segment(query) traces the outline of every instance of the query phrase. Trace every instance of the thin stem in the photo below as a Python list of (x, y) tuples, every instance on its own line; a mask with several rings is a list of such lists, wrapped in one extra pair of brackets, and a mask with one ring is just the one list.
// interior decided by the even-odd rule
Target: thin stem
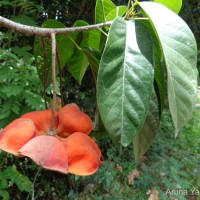
[[(37, 172), (34, 178), (33, 182), (31, 186), (32, 191), (32, 195), (31, 199), (34, 200), (35, 199), (34, 195), (35, 197), (34, 186), (36, 181), (40, 171), (41, 171), (42, 168), (39, 168), (37, 171)], [(30, 191), (26, 199), (27, 200), (29, 199), (31, 193)]]
[(129, 19), (129, 16), (132, 15), (130, 14), (134, 12), (135, 7), (139, 5), (138, 1), (135, 1), (135, 2), (127, 12), (124, 18), (127, 19)]
[(54, 129), (55, 115), (56, 99), (56, 34), (53, 30), (51, 33), (52, 49), (52, 79), (53, 95), (53, 99), (51, 111), (52, 111), (52, 118), (50, 130), (49, 135), (54, 135)]
[(46, 91), (46, 77), (47, 79), (46, 74), (47, 65), (46, 62), (46, 50), (45, 46), (44, 37), (41, 37), (42, 45), (43, 49), (43, 53), (44, 65), (44, 69), (43, 73), (44, 75), (43, 80), (44, 78), (43, 85), (43, 94), (45, 103), (45, 107), (47, 110), (47, 106)]
[(78, 27), (74, 27), (58, 28), (41, 28), (30, 26), (20, 24), (12, 21), (8, 19), (1, 16), (0, 17), (0, 26), (2, 26), (20, 33), (24, 33), (30, 35), (34, 35), (47, 37), (51, 37), (51, 33), (54, 32), (56, 33), (54, 34), (66, 34), (72, 32), (81, 32), (96, 29), (101, 28), (99, 27), (110, 26), (112, 23), (112, 21), (102, 23), (98, 24), (91, 25)]
[(62, 85), (62, 71), (61, 67), (60, 58), (58, 53), (58, 49), (56, 46), (56, 53), (58, 65), (59, 71), (60, 84), (60, 88), (61, 100), (61, 105), (63, 108), (64, 102), (63, 94)]
[(108, 34), (100, 28), (98, 28), (99, 31), (103, 33), (107, 38)]

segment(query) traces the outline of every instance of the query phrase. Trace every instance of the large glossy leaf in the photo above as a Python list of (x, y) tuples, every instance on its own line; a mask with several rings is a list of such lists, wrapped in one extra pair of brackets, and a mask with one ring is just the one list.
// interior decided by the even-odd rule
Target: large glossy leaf
[(153, 1), (161, 4), (165, 6), (173, 11), (178, 14), (182, 6), (182, 0), (151, 0)]
[(130, 144), (135, 136), (140, 130), (146, 117), (148, 111), (153, 82), (153, 70), (152, 61), (153, 57), (152, 53), (153, 48), (151, 39), (144, 25), (138, 22), (137, 29), (134, 21), (126, 21), (119, 17), (114, 20), (114, 21), (110, 29), (106, 46), (101, 59), (98, 75), (97, 86), (97, 98), (100, 114), (104, 125), (111, 137), (117, 144), (121, 143), (124, 147)]
[(193, 111), (196, 99), (197, 83), (197, 69), (196, 65), (197, 61), (197, 51), (196, 42), (194, 37), (191, 31), (185, 22), (176, 14), (160, 4), (153, 2), (141, 2), (140, 4), (145, 14), (151, 21), (152, 25), (157, 32), (159, 38), (161, 43), (165, 62), (167, 71), (167, 81), (168, 97), (170, 110), (172, 117), (176, 130), (176, 136), (180, 129), (187, 122)]
[[(51, 39), (49, 38), (44, 38), (44, 44), (45, 48), (44, 49), (43, 44), (41, 38), (37, 37), (35, 39), (34, 50), (34, 54), (36, 59), (36, 63), (39, 76), (42, 83), (46, 82), (46, 86), (50, 85), (51, 79), (51, 52), (52, 54), (51, 45)], [(56, 41), (57, 47), (60, 63), (62, 69), (65, 65), (67, 61), (72, 55), (74, 51), (74, 45), (70, 38), (68, 36), (64, 35), (57, 35), (56, 37)], [(64, 28), (65, 26), (60, 22), (56, 20), (48, 20), (43, 23), (42, 27), (47, 28)], [(44, 53), (45, 50), (46, 58), (46, 72), (44, 72), (45, 63), (44, 56), (43, 57)], [(73, 39), (73, 35), (69, 35), (72, 37)], [(57, 66), (57, 72), (58, 70), (58, 64)]]
[(152, 97), (150, 102), (150, 106), (148, 114), (144, 124), (139, 134), (136, 135), (133, 142), (134, 154), (136, 162), (138, 162), (149, 148), (153, 142), (158, 132), (160, 121), (160, 115), (161, 117), (158, 107), (158, 100), (155, 92), (153, 88), (153, 90)]

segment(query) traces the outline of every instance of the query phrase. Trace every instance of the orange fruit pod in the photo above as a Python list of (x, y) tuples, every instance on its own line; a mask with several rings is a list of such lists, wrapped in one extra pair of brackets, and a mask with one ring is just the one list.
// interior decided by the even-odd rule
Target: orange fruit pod
[(30, 158), (38, 165), (42, 166), (44, 168), (51, 170), (60, 172), (66, 174), (68, 173), (68, 159), (66, 150), (63, 144), (60, 140), (55, 137), (51, 136), (43, 135), (42, 136), (38, 136), (34, 138), (25, 144), (19, 151), (21, 154)]
[[(39, 110), (41, 111), (37, 111), (29, 112), (21, 116), (21, 118), (27, 118), (31, 119), (34, 123), (37, 129), (38, 130), (37, 135), (41, 135), (48, 134), (48, 132), (50, 129), (52, 121), (52, 114), (51, 110)], [(55, 112), (54, 123), (54, 129), (57, 129), (58, 125), (58, 112)]]
[(68, 157), (68, 173), (77, 174), (75, 175), (85, 176), (93, 174), (97, 171), (99, 167), (102, 163), (100, 160), (101, 156), (101, 152), (98, 147), (96, 143), (87, 135), (83, 133), (79, 132), (76, 132), (66, 138), (61, 138), (61, 140), (65, 146)]
[(62, 137), (66, 137), (70, 135), (75, 132), (81, 132), (87, 134), (88, 134), (92, 131), (93, 125), (91, 120), (89, 116), (80, 110), (80, 108), (74, 103), (70, 103), (72, 104), (68, 104), (59, 110), (59, 116), (58, 135), (58, 136)]
[(25, 118), (21, 118), (17, 119), (12, 122), (7, 126), (0, 132), (0, 149), (9, 153), (13, 154), (17, 156), (22, 157), (22, 155), (18, 153), (18, 150), (25, 144), (34, 137), (35, 137), (36, 133), (36, 128), (32, 120)]

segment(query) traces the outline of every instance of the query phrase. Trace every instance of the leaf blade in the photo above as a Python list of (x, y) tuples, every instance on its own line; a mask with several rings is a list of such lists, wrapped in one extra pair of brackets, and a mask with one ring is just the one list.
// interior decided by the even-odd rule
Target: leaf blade
[(153, 142), (158, 132), (160, 123), (160, 117), (161, 115), (158, 108), (158, 100), (156, 95), (155, 90), (153, 90), (152, 97), (150, 103), (150, 108), (147, 117), (143, 126), (141, 130), (136, 136), (134, 139), (133, 143), (134, 155), (136, 162), (138, 162), (149, 148)]
[[(153, 80), (153, 66), (143, 54), (140, 48), (152, 48), (152, 44), (146, 32), (136, 29), (134, 21), (128, 22), (119, 17), (114, 20), (114, 21), (110, 29), (105, 49), (100, 63), (97, 84), (97, 100), (101, 117), (105, 127), (113, 140), (117, 143), (120, 143), (124, 146), (128, 146), (141, 128), (146, 117), (150, 99)], [(137, 35), (145, 34), (147, 40), (143, 39), (141, 46), (136, 45), (142, 41), (136, 39), (136, 31), (138, 31)], [(154, 57), (151, 55), (150, 61)]]
[(195, 39), (193, 34), (185, 22), (177, 15), (171, 11), (160, 4), (152, 2), (141, 2), (140, 5), (146, 14), (145, 15), (150, 18), (158, 34), (162, 46), (167, 72), (167, 79), (168, 81), (167, 86), (168, 92), (169, 106), (172, 117), (175, 127), (176, 131), (175, 135), (177, 136), (178, 132), (189, 119), (193, 111), (195, 105), (197, 88), (197, 78), (198, 74), (196, 66), (197, 64), (197, 48)]

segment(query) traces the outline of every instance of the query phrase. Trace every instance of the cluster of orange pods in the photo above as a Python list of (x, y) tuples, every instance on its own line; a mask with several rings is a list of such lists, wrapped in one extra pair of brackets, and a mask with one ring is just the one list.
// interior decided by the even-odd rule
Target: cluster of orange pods
[(64, 173), (70, 173), (82, 176), (90, 175), (96, 172), (102, 163), (100, 159), (101, 157), (101, 152), (96, 144), (88, 135), (92, 130), (92, 122), (88, 115), (82, 112), (76, 104), (72, 103), (63, 107), (57, 112), (55, 112), (54, 121), (54, 133), (50, 133), (52, 124), (52, 114), (51, 110), (45, 110), (30, 112), (13, 121), (2, 130), (0, 132), (0, 149), (20, 157), (26, 156), (32, 159), (37, 164), (44, 168)]

